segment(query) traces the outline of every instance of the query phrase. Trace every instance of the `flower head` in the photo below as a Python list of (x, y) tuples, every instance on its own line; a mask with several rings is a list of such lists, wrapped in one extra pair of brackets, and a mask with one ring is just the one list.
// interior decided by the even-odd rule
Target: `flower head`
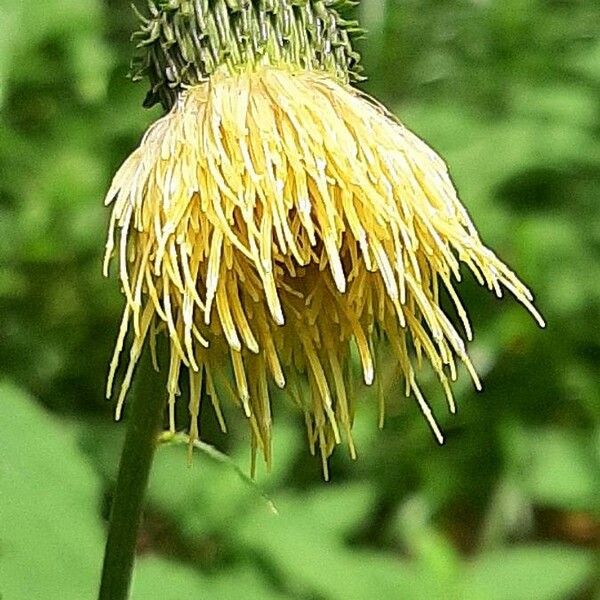
[[(270, 462), (271, 392), (274, 386), (287, 390), (305, 414), (311, 446), (320, 448), (324, 463), (336, 444), (345, 438), (354, 456), (351, 428), (355, 409), (353, 354), (357, 354), (364, 383), (371, 386), (377, 374), (375, 347), (385, 338), (394, 356), (408, 396), (415, 398), (439, 442), (443, 437), (417, 383), (417, 366), (423, 356), (432, 365), (445, 391), (451, 412), (455, 408), (449, 381), (456, 378), (457, 362), (466, 365), (477, 387), (479, 382), (464, 345), (472, 336), (468, 319), (454, 286), (460, 279), (460, 263), (465, 263), (479, 281), (500, 296), (508, 288), (542, 324), (529, 292), (509, 268), (484, 246), (457, 195), (441, 158), (371, 98), (356, 90), (336, 71), (348, 56), (330, 66), (274, 58), (266, 51), (260, 60), (221, 65), (171, 94), (174, 88), (155, 83), (155, 93), (171, 110), (148, 129), (140, 145), (118, 170), (106, 199), (113, 207), (106, 259), (117, 253), (126, 305), (110, 373), (109, 391), (128, 332), (132, 332), (129, 364), (120, 390), (119, 412), (146, 338), (152, 346), (161, 329), (169, 336), (170, 352), (167, 382), (172, 429), (182, 367), (189, 376), (190, 436), (195, 439), (203, 385), (224, 428), (218, 392), (228, 393), (250, 421), (253, 444)], [(440, 305), (441, 289), (450, 296), (462, 325), (460, 332)], [(309, 9), (324, 4), (307, 2)]]

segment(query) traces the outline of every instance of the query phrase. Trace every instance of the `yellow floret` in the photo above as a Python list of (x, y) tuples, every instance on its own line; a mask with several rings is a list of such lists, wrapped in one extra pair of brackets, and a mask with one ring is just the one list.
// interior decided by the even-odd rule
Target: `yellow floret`
[[(189, 370), (190, 382), (191, 439), (199, 435), (197, 423), (202, 380), (224, 428), (216, 391), (228, 388), (250, 421), (254, 445), (270, 460), (270, 384), (288, 389), (305, 413), (311, 446), (319, 445), (324, 461), (344, 435), (354, 454), (351, 431), (356, 399), (352, 393), (351, 352), (355, 348), (367, 386), (376, 378), (375, 337), (386, 336), (405, 382), (406, 395), (413, 395), (440, 443), (443, 436), (416, 382), (416, 360), (424, 354), (439, 377), (454, 412), (449, 380), (455, 379), (458, 358), (480, 386), (463, 341), (472, 337), (469, 322), (453, 285), (460, 280), (459, 265), (465, 263), (480, 282), (501, 296), (501, 285), (511, 291), (543, 325), (526, 287), (481, 241), (457, 195), (441, 158), (372, 99), (322, 73), (287, 68), (262, 67), (232, 75), (225, 72), (185, 91), (170, 112), (151, 127), (115, 177), (106, 199), (113, 207), (105, 266), (117, 247), (126, 306), (109, 378), (109, 395), (128, 330), (132, 330), (129, 365), (121, 386), (120, 411), (145, 339), (164, 329), (171, 343), (167, 383), (172, 423), (182, 364)], [(447, 289), (465, 332), (459, 333), (439, 304), (439, 287)], [(230, 362), (234, 385), (229, 385), (223, 363)], [(300, 374), (309, 384), (303, 389)]]

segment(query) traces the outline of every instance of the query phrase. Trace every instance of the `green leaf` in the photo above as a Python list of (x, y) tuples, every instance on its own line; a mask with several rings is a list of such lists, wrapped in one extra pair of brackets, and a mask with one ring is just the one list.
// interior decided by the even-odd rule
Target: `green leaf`
[(595, 450), (586, 435), (571, 431), (550, 428), (524, 431), (513, 427), (505, 433), (507, 437), (506, 448), (512, 462), (511, 470), (533, 502), (547, 506), (564, 507), (572, 509), (590, 509), (598, 506), (598, 461), (594, 454)]
[(454, 586), (460, 573), (461, 563), (458, 553), (447, 538), (434, 528), (429, 500), (425, 495), (416, 495), (410, 498), (400, 507), (395, 524), (396, 531), (409, 553), (432, 580), (438, 583), (440, 592), (443, 588), (449, 589)]
[(274, 462), (271, 474), (262, 474), (263, 470), (259, 464), (256, 485), (250, 485), (240, 474), (248, 470), (248, 450), (244, 444), (229, 458), (221, 456), (218, 460), (196, 449), (190, 462), (187, 456), (187, 447), (179, 445), (160, 447), (155, 458), (148, 493), (150, 501), (164, 512), (174, 517), (186, 535), (205, 535), (210, 532), (220, 530), (230, 533), (235, 530), (236, 524), (255, 508), (270, 515), (274, 513), (269, 489), (285, 476), (296, 453), (300, 441), (299, 430), (289, 427), (282, 421), (274, 432)]
[(238, 597), (248, 600), (283, 600), (284, 596), (273, 591), (258, 572), (251, 567), (221, 570), (213, 577), (181, 564), (154, 557), (146, 557), (138, 561), (132, 584), (132, 600), (181, 600), (187, 598), (209, 598), (213, 600), (229, 600)]
[(467, 570), (461, 600), (558, 600), (566, 598), (584, 587), (587, 579), (593, 571), (593, 558), (589, 553), (565, 546), (542, 545), (509, 548), (487, 553), (472, 561)]
[(271, 500), (251, 476), (246, 473), (231, 457), (209, 444), (197, 439), (192, 442), (190, 442), (190, 436), (184, 432), (174, 433), (167, 431), (160, 436), (160, 443), (163, 445), (187, 446), (189, 453), (191, 443), (193, 452), (199, 452), (213, 461), (231, 470), (236, 473), (240, 480), (250, 488), (254, 490), (257, 495), (263, 498), (269, 508), (275, 513), (277, 513), (276, 508)]
[(353, 547), (346, 542), (346, 537), (357, 528), (369, 513), (373, 500), (373, 491), (363, 484), (336, 486), (330, 484), (315, 492), (304, 494), (288, 494), (275, 498), (280, 515), (256, 514), (246, 520), (240, 532), (245, 544), (271, 563), (276, 571), (299, 594), (316, 594), (332, 600), (410, 599), (439, 597), (436, 582), (427, 577), (427, 572), (420, 566), (400, 557)]
[(98, 514), (100, 491), (99, 482), (77, 448), (76, 437), (65, 424), (49, 415), (26, 392), (3, 380), (0, 384), (2, 447), (0, 458), (0, 496), (1, 500), (0, 543), (0, 595), (6, 600), (26, 598), (50, 600), (77, 600), (94, 597), (99, 581), (104, 538), (104, 534)]

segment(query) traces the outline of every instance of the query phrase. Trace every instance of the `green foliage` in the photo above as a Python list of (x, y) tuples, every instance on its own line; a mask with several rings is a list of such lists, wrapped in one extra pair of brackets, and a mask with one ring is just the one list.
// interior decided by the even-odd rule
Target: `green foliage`
[[(357, 10), (370, 31), (362, 45), (369, 92), (375, 93), (446, 158), (463, 200), (486, 241), (530, 284), (549, 326), (541, 332), (513, 300), (499, 302), (467, 278), (460, 288), (476, 330), (471, 352), (484, 381), (484, 394), (474, 394), (464, 376), (455, 385), (460, 414), (446, 417), (435, 385), (427, 392), (448, 436), (445, 449), (435, 447), (413, 401), (406, 400), (389, 364), (380, 373), (388, 403), (385, 429), (377, 431), (373, 393), (361, 397), (356, 426), (359, 459), (351, 462), (341, 447), (331, 461), (332, 483), (321, 481), (319, 461), (308, 455), (301, 421), (283, 397), (275, 397), (275, 440), (273, 473), (258, 472), (257, 486), (247, 485), (231, 467), (197, 451), (190, 466), (183, 446), (166, 446), (157, 451), (132, 597), (145, 600), (195, 597), (315, 600), (458, 599), (462, 600), (598, 598), (600, 577), (594, 555), (600, 544), (600, 188), (600, 73), (599, 2), (516, 0), (463, 1), (405, 0), (391, 3), (365, 0)], [(112, 173), (158, 113), (141, 109), (145, 88), (125, 81), (135, 20), (126, 2), (110, 0), (40, 0), (36, 2), (3, 2), (0, 11), (0, 375), (0, 429), (0, 594), (3, 600), (30, 598), (81, 600), (95, 595), (104, 540), (103, 527), (122, 440), (122, 426), (111, 423), (111, 406), (103, 400), (106, 369), (118, 324), (121, 302), (116, 283), (103, 281), (99, 269), (108, 215), (101, 203)], [(243, 470), (249, 469), (247, 425), (233, 407), (228, 408), (229, 435), (220, 434), (211, 414), (203, 415), (202, 429), (205, 440), (226, 452)], [(180, 406), (180, 424), (186, 426), (186, 407)], [(260, 493), (273, 500), (277, 515)]]
[(558, 546), (547, 545), (545, 546), (526, 546), (500, 550), (482, 555), (469, 565), (460, 597), (466, 600), (485, 598), (489, 600), (546, 600), (570, 597), (580, 581), (588, 575), (592, 566), (591, 559), (581, 551)]
[(103, 542), (103, 533), (99, 516), (95, 511), (100, 495), (100, 482), (91, 467), (78, 450), (75, 433), (42, 409), (32, 397), (6, 381), (0, 383), (0, 396), (4, 408), (2, 442), (2, 456), (0, 460), (0, 486), (2, 501), (2, 526), (0, 537), (1, 593), (5, 599), (24, 597), (54, 599), (94, 597), (95, 580), (99, 577)]

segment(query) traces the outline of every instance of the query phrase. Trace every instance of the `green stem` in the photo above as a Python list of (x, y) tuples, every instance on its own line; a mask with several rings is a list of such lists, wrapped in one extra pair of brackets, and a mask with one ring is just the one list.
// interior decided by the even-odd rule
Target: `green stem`
[(115, 494), (113, 498), (99, 596), (99, 600), (126, 600), (128, 596), (134, 561), (138, 531), (141, 522), (144, 496), (162, 422), (164, 409), (164, 395), (151, 364), (149, 353), (142, 357), (137, 378), (138, 384), (130, 409), (127, 431), (120, 462)]

